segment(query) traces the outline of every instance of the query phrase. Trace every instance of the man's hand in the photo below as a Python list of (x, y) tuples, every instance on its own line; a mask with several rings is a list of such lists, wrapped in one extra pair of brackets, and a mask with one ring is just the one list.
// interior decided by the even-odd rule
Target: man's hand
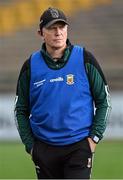
[(90, 146), (90, 148), (93, 154), (95, 152), (96, 144), (95, 142), (94, 144), (94, 142), (91, 138), (87, 138)]

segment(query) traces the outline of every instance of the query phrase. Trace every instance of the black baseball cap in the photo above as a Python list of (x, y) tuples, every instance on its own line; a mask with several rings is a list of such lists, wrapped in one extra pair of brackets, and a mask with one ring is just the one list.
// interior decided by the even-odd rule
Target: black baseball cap
[(39, 25), (41, 30), (43, 27), (49, 28), (47, 27), (49, 27), (55, 23), (60, 21), (61, 22), (65, 22), (63, 23), (68, 24), (67, 19), (65, 15), (61, 10), (55, 8), (51, 8), (51, 7), (49, 8), (43, 12), (43, 13), (40, 18), (40, 23)]

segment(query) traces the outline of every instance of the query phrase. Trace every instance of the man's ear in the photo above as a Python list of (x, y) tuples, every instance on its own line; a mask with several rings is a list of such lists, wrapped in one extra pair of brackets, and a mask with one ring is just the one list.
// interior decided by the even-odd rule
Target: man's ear
[(38, 34), (39, 36), (43, 36), (42, 31), (41, 29), (38, 29)]
[(39, 36), (40, 36), (43, 41), (44, 41), (43, 33), (42, 30), (39, 29), (37, 32)]
[(42, 32), (39, 28), (37, 32), (38, 34), (38, 35), (42, 36)]

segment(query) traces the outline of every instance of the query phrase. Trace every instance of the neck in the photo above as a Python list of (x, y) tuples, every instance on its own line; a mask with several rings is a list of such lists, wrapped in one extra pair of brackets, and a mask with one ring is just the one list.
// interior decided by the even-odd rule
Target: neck
[(50, 55), (53, 59), (57, 58), (61, 58), (63, 55), (64, 51), (66, 47), (66, 43), (64, 46), (65, 47), (60, 48), (56, 48), (50, 47), (46, 45), (46, 49), (48, 53), (49, 55), (50, 53)]

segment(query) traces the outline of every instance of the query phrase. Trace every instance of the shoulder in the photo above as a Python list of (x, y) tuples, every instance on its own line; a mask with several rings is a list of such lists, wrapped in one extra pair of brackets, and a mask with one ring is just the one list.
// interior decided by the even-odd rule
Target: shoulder
[(84, 48), (83, 51), (85, 62), (85, 63), (96, 64), (97, 62), (96, 58), (95, 57), (91, 52)]
[(83, 52), (83, 55), (85, 64), (88, 63), (92, 64), (96, 64), (97, 60), (96, 62), (96, 59), (93, 54), (89, 51), (83, 46), (78, 45), (74, 45), (73, 48), (76, 49), (77, 49)]
[(20, 76), (21, 77), (24, 75), (22, 74), (26, 74), (25, 73), (30, 71), (30, 67), (31, 55), (23, 64), (20, 71), (19, 78), (20, 80)]
[(38, 51), (33, 52), (31, 56), (30, 55), (30, 59), (34, 59), (40, 56), (41, 52), (40, 50)]
[(88, 75), (91, 79), (94, 74), (95, 77), (99, 77), (100, 76), (104, 82), (106, 84), (107, 84), (103, 71), (100, 65), (94, 55), (90, 52), (85, 49), (84, 50), (84, 59), (85, 65), (87, 72)]
[(97, 70), (102, 71), (100, 66), (97, 60), (93, 54), (89, 51), (84, 48), (83, 52), (84, 56), (84, 59), (85, 65), (88, 64), (92, 66), (90, 67), (95, 67)]
[(72, 52), (77, 53), (83, 54), (84, 49), (85, 48), (79, 45), (75, 45), (77, 44), (73, 45), (72, 50)]
[(22, 73), (29, 69), (30, 65), (30, 58), (28, 59), (23, 63), (20, 73)]

